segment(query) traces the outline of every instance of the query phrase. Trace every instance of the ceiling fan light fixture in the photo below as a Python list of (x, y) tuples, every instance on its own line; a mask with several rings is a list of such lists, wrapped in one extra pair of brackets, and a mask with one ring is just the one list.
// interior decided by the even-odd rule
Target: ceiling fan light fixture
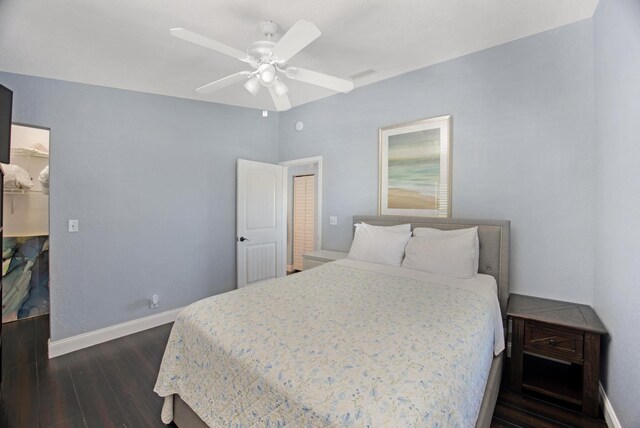
[(183, 28), (174, 28), (170, 30), (171, 36), (237, 59), (249, 65), (253, 70), (241, 71), (197, 88), (198, 93), (206, 94), (225, 88), (233, 84), (243, 82), (246, 90), (255, 96), (259, 92), (261, 87), (267, 88), (276, 111), (288, 111), (292, 106), (287, 94), (289, 89), (281, 79), (280, 72), (290, 79), (347, 94), (355, 87), (353, 81), (310, 70), (286, 66), (292, 58), (321, 35), (319, 29), (311, 22), (302, 19), (295, 22), (291, 28), (276, 42), (271, 39), (278, 27), (274, 22), (269, 21), (260, 25), (261, 32), (267, 40), (259, 40), (251, 44), (248, 49), (244, 52)]
[(263, 83), (267, 85), (271, 84), (274, 80), (276, 76), (276, 71), (274, 66), (269, 64), (263, 64), (258, 68), (260, 79)]
[(258, 78), (254, 76), (250, 79), (244, 84), (245, 89), (249, 92), (254, 96), (257, 94), (260, 88), (260, 82)]
[(288, 88), (281, 80), (277, 79), (276, 80), (274, 84), (274, 89), (275, 93), (279, 96), (283, 96), (284, 95), (288, 92)]

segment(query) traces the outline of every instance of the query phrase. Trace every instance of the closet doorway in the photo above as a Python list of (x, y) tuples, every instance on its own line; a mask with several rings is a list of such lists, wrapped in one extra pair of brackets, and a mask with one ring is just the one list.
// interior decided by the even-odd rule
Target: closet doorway
[(50, 133), (49, 129), (27, 125), (11, 124), (10, 164), (0, 164), (3, 171), (2, 238), (3, 246), (2, 297), (2, 323), (49, 314), (49, 147)]
[(322, 157), (315, 157), (283, 162), (279, 164), (286, 167), (286, 194), (287, 232), (287, 272), (292, 273), (303, 269), (303, 254), (321, 249), (322, 209)]

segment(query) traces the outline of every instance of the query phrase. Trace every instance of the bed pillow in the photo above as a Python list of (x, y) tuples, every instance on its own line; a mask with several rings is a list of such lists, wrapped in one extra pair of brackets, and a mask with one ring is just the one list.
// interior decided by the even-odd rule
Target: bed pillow
[(356, 228), (360, 227), (364, 227), (369, 228), (378, 229), (390, 232), (409, 233), (411, 232), (411, 224), (404, 224), (392, 226), (378, 226), (372, 225), (362, 222), (363, 223), (358, 223), (354, 225)]
[(401, 266), (404, 255), (406, 245), (411, 237), (410, 224), (405, 225), (385, 227), (386, 226), (375, 226), (364, 224), (357, 224), (352, 245), (347, 257), (348, 259), (394, 266)]
[(414, 237), (431, 238), (438, 238), (460, 236), (465, 236), (474, 241), (475, 249), (474, 272), (477, 273), (479, 266), (479, 249), (478, 226), (475, 227), (462, 229), (448, 230), (443, 230), (423, 227), (414, 229), (413, 234)]
[(478, 273), (478, 249), (477, 228), (473, 228), (464, 233), (453, 231), (459, 233), (434, 233), (426, 232), (426, 237), (419, 231), (417, 236), (412, 237), (406, 247), (405, 256), (402, 267), (444, 275), (462, 278), (472, 278)]

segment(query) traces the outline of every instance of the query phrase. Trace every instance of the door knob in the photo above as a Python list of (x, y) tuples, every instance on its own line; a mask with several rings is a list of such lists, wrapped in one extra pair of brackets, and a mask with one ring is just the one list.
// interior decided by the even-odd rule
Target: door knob
[(240, 237), (239, 240), (240, 242), (249, 241), (249, 239), (244, 237)]

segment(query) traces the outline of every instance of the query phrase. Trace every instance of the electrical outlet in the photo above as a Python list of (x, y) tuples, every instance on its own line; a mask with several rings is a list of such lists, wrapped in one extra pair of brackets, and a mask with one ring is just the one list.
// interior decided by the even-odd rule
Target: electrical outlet
[(158, 308), (159, 304), (159, 299), (158, 295), (153, 295), (149, 301), (150, 309), (153, 309)]
[(78, 219), (69, 219), (68, 222), (68, 231), (71, 232), (78, 232)]
[(329, 225), (337, 225), (338, 223), (338, 217), (336, 216), (330, 216), (329, 219)]

